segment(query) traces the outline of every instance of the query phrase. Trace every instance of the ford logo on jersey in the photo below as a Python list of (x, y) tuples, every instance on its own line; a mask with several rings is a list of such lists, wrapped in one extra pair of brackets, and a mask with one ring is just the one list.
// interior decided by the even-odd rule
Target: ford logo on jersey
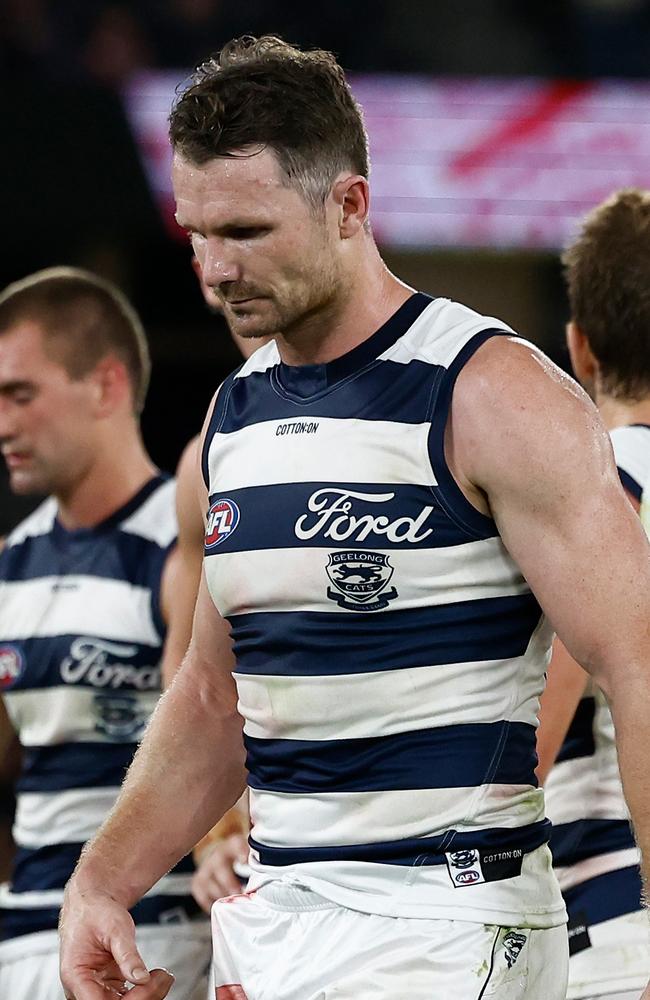
[(228, 538), (239, 524), (240, 512), (236, 502), (226, 498), (220, 498), (213, 503), (208, 512), (205, 540), (205, 546), (206, 550), (216, 547)]

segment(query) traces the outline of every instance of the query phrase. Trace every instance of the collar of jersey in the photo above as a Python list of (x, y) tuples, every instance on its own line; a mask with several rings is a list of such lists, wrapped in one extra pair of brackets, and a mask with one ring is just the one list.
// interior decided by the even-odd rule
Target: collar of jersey
[(281, 362), (275, 369), (276, 386), (285, 395), (298, 400), (312, 399), (325, 393), (341, 382), (363, 370), (402, 337), (433, 299), (424, 293), (416, 292), (372, 335), (352, 350), (328, 363), (299, 366), (291, 366)]
[(67, 529), (60, 521), (57, 514), (52, 530), (55, 541), (66, 542), (87, 540), (109, 531), (132, 514), (155, 490), (159, 486), (170, 477), (164, 473), (159, 473), (151, 479), (129, 500), (105, 519), (93, 526), (74, 529)]

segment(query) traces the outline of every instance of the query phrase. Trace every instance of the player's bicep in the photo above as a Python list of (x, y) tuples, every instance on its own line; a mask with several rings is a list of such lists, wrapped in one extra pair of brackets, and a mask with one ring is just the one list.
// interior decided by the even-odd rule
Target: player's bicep
[(542, 357), (513, 345), (498, 345), (478, 368), (479, 379), (466, 380), (460, 399), (467, 405), (473, 387), (473, 442), (482, 446), (473, 452), (474, 480), (487, 495), (491, 510), (505, 544), (570, 653), (582, 666), (594, 673), (630, 655), (638, 661), (641, 651), (638, 647), (650, 621), (650, 563), (648, 546), (638, 520), (621, 487), (609, 438), (592, 403), (576, 385)]

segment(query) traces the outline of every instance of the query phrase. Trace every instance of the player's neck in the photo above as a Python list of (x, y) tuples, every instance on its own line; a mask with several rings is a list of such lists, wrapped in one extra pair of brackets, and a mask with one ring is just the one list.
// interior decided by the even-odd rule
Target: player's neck
[(304, 320), (298, 329), (277, 336), (277, 344), (283, 363), (294, 366), (327, 363), (346, 354), (373, 335), (399, 308), (413, 294), (413, 290), (390, 273), (377, 253), (376, 259), (372, 257), (360, 269), (354, 282), (345, 295), (341, 295), (329, 308)]
[(617, 427), (626, 426), (633, 424), (650, 424), (650, 397), (634, 401), (628, 399), (615, 397), (597, 392), (596, 397), (596, 402), (606, 427), (611, 430)]
[(59, 508), (58, 515), (61, 522), (67, 529), (90, 528), (101, 523), (126, 504), (158, 471), (146, 452), (138, 429), (124, 435), (114, 434), (106, 447), (99, 450), (97, 458), (84, 476), (77, 481), (67, 492), (57, 495)]

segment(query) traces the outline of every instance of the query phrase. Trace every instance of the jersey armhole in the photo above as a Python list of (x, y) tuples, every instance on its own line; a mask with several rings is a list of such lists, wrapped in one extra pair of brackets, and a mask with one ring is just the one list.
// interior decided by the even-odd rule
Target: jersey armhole
[(444, 446), (445, 434), (455, 383), (463, 367), (485, 342), (495, 336), (512, 336), (512, 331), (497, 328), (484, 330), (476, 334), (463, 346), (450, 365), (440, 376), (437, 389), (433, 396), (430, 415), (431, 423), (428, 442), (429, 458), (438, 485), (437, 497), (444, 510), (456, 524), (475, 538), (486, 538), (498, 536), (498, 532), (493, 518), (477, 510), (465, 496), (447, 465)]
[(626, 491), (640, 503), (642, 497), (643, 489), (642, 485), (637, 482), (635, 478), (624, 469), (619, 466), (617, 466), (619, 477), (622, 485)]
[(203, 479), (209, 495), (210, 492), (209, 459), (210, 446), (215, 433), (219, 430), (223, 421), (236, 376), (244, 365), (240, 365), (222, 384), (217, 391), (201, 452), (201, 467)]

